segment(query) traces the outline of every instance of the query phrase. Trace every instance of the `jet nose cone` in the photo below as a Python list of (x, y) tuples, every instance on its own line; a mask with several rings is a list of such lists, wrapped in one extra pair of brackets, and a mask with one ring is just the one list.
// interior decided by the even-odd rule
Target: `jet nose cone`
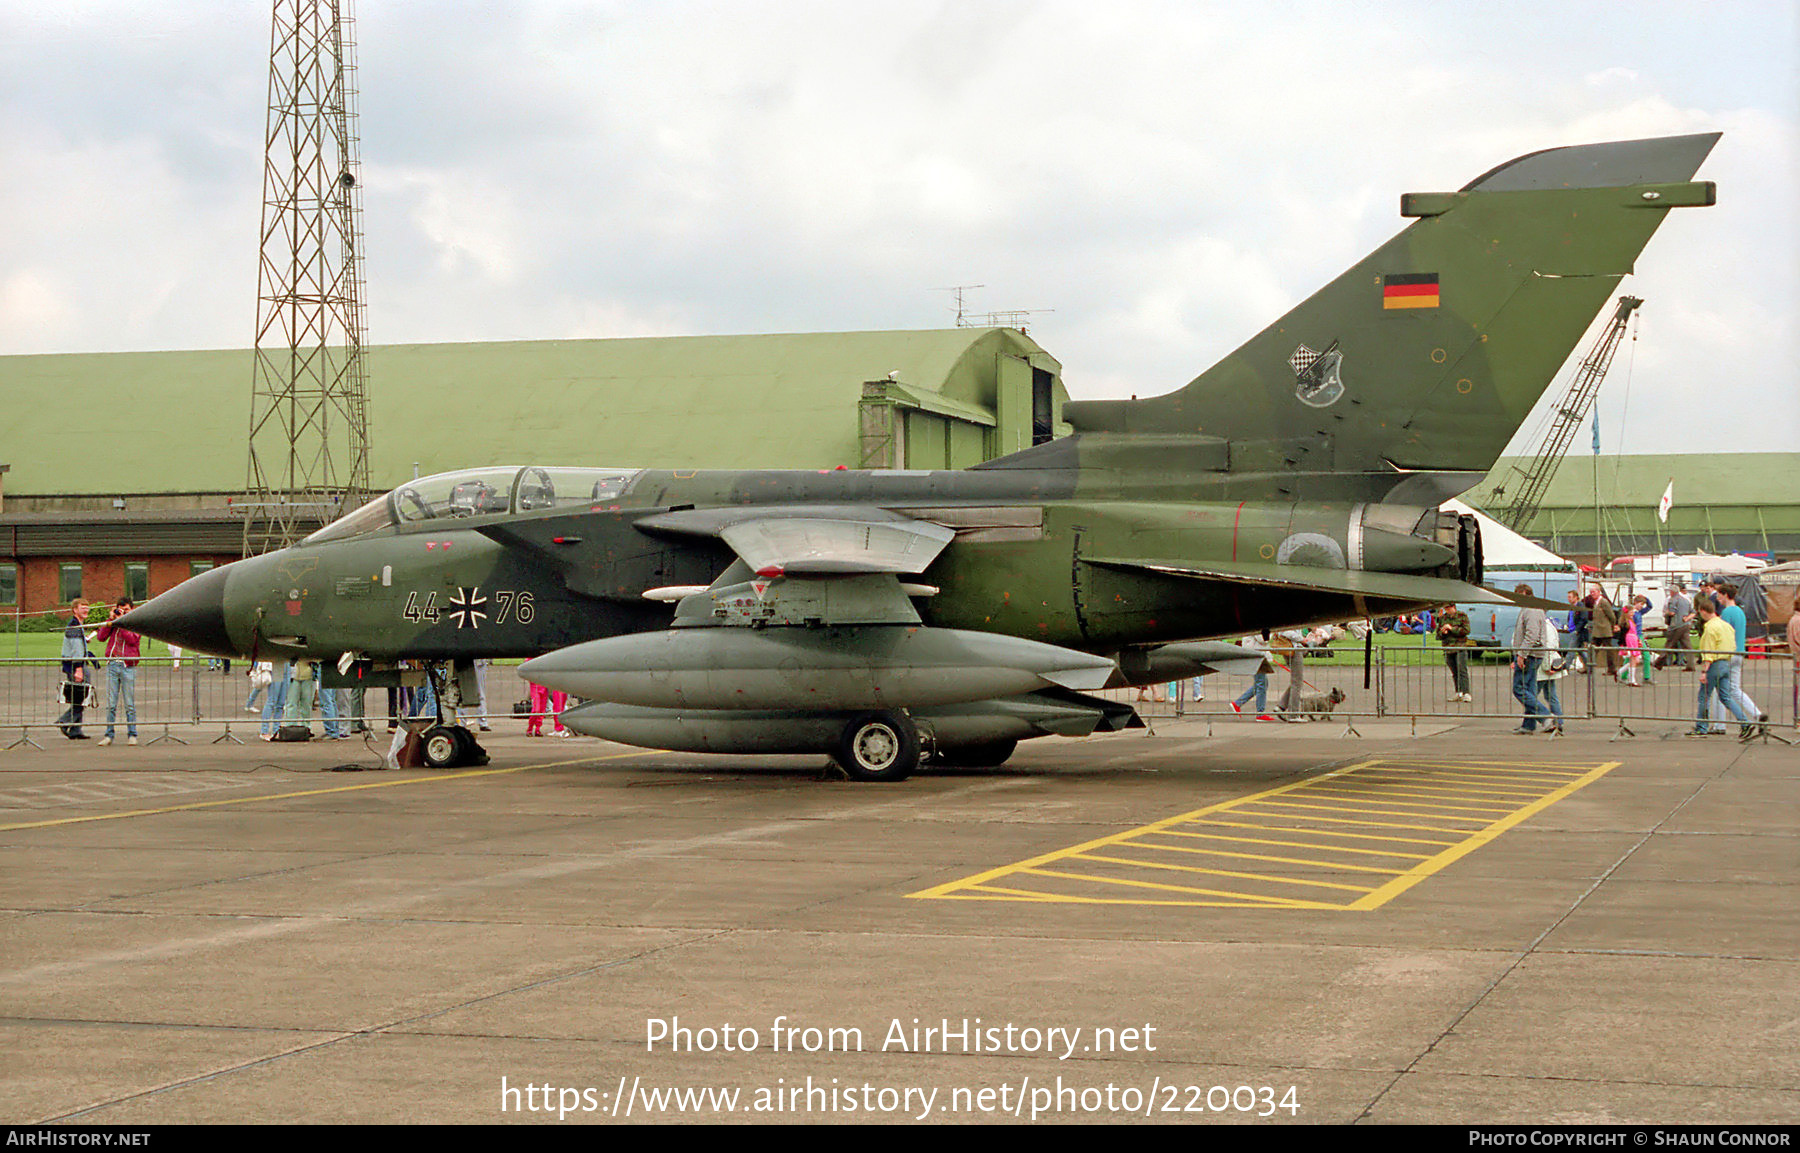
[(199, 574), (127, 613), (117, 621), (120, 626), (183, 648), (221, 656), (239, 655), (230, 637), (225, 616), (225, 592), (230, 565)]

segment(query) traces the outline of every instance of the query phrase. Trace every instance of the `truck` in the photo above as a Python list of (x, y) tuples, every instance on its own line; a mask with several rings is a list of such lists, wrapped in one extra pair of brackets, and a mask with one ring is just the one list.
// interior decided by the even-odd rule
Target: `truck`
[[(1490, 570), (1485, 574), (1484, 584), (1510, 592), (1521, 584), (1529, 584), (1534, 595), (1553, 601), (1563, 602), (1569, 592), (1584, 592), (1579, 585), (1581, 574), (1572, 567), (1567, 571), (1523, 570)], [(1510, 647), (1519, 609), (1511, 605), (1461, 604), (1459, 608), (1468, 615), (1470, 622), (1470, 640), (1475, 645), (1483, 648)], [(1551, 612), (1559, 632), (1566, 632), (1566, 614)]]

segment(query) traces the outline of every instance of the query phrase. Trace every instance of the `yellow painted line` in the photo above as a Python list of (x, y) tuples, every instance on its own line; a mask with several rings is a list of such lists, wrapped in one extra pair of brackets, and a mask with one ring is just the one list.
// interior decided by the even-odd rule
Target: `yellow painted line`
[(1378, 796), (1374, 800), (1352, 797), (1338, 797), (1328, 793), (1316, 798), (1309, 794), (1304, 800), (1297, 800), (1286, 798), (1257, 802), (1259, 807), (1267, 806), (1288, 809), (1304, 809), (1365, 815), (1390, 815), (1416, 819), (1464, 821), (1482, 819), (1477, 817), (1467, 817), (1445, 812), (1432, 811), (1435, 807), (1427, 803), (1416, 803), (1402, 799), (1384, 803), (1398, 807), (1386, 809)]
[(1568, 762), (1530, 759), (1526, 760), (1506, 758), (1439, 758), (1422, 755), (1401, 755), (1384, 759), (1383, 763), (1395, 765), (1432, 764), (1455, 768), (1470, 765), (1495, 765), (1505, 767), (1514, 767), (1530, 771), (1564, 768), (1572, 770), (1577, 775), (1588, 767), (1588, 762)]
[(1118, 903), (1111, 897), (1087, 897), (1022, 889), (1015, 889), (997, 886), (976, 886), (977, 894), (963, 893), (951, 894), (953, 898), (970, 899), (982, 899), (982, 895), (987, 893), (1016, 895), (1017, 897), (1040, 903), (1078, 903), (1109, 904)]
[[(1285, 832), (1388, 842), (1427, 845), (1450, 845), (1457, 842), (1423, 838), (1411, 838), (1395, 836), (1382, 836), (1331, 829), (1297, 828), (1290, 826), (1279, 826), (1210, 820), (1191, 822), (1198, 826), (1212, 826), (1276, 832)], [(1176, 835), (1201, 836), (1206, 834), (1181, 833)]]
[(1447, 784), (1466, 783), (1512, 790), (1544, 783), (1565, 782), (1581, 774), (1572, 773), (1529, 774), (1521, 770), (1501, 768), (1455, 769), (1439, 767), (1401, 765), (1387, 765), (1370, 776), (1428, 780)]
[(992, 886), (976, 886), (975, 888), (984, 893), (1002, 894), (1023, 899), (1052, 902), (1067, 899), (1026, 890)]
[(1264, 874), (1247, 873), (1229, 870), (1146, 862), (1087, 854), (1077, 854), (1074, 859), (1102, 862), (1144, 868), (1195, 873), (1210, 876), (1221, 876), (1239, 879), (1318, 888), (1326, 888), (1365, 893), (1375, 891), (1368, 887)]
[[(1387, 869), (1330, 861), (1322, 861), (1252, 853), (1238, 850), (1210, 849), (1183, 846), (1146, 844), (1141, 842), (1131, 842), (1128, 847), (1153, 849), (1159, 851), (1228, 857), (1304, 866), (1393, 875), (1404, 873), (1405, 869)], [(1300, 846), (1319, 849), (1322, 846)]]
[[(1307, 813), (1286, 812), (1262, 813), (1253, 810), (1238, 814), (1250, 817), (1267, 817), (1277, 819), (1315, 821), (1349, 825), (1366, 828), (1389, 828), (1450, 834), (1458, 836), (1465, 835), (1468, 830), (1405, 823), (1394, 821), (1366, 821), (1340, 817), (1318, 816)], [(1435, 843), (1453, 844), (1457, 842), (1451, 841)]]
[[(1464, 817), (1448, 810), (1473, 810), (1482, 809), (1508, 811), (1514, 806), (1477, 805), (1457, 804), (1441, 798), (1418, 799), (1408, 796), (1375, 790), (1360, 792), (1332, 789), (1321, 789), (1308, 797), (1345, 811), (1386, 811), (1372, 806), (1393, 805), (1404, 811), (1400, 815), (1458, 820), (1481, 818)], [(1298, 804), (1291, 800), (1282, 800), (1274, 804)]]
[[(1021, 871), (1035, 875), (1087, 882), (1229, 898), (1239, 903), (1253, 903), (1267, 907), (1299, 907), (1316, 906), (1320, 903), (1294, 898), (1206, 889), (1119, 878), (1106, 878), (1089, 875), (1034, 868)], [(1341, 907), (1326, 905), (1322, 907)]]
[(1393, 762), (1384, 767), (1389, 771), (1420, 771), (1480, 779), (1525, 781), (1577, 779), (1581, 774), (1579, 766), (1566, 769), (1553, 766), (1527, 766), (1502, 763), (1484, 763), (1454, 764), (1438, 762), (1421, 762), (1415, 763)]
[(1464, 763), (1421, 761), (1390, 761), (1391, 767), (1429, 769), (1469, 776), (1486, 776), (1499, 779), (1571, 779), (1580, 776), (1581, 765), (1572, 765), (1565, 769), (1558, 766), (1516, 762), (1485, 762), (1479, 761)]
[(1439, 769), (1410, 769), (1403, 772), (1395, 772), (1393, 777), (1417, 776), (1445, 785), (1455, 785), (1513, 790), (1528, 788), (1553, 787), (1577, 778), (1580, 774), (1562, 774), (1528, 775), (1497, 769), (1476, 773), (1454, 773)]
[[(1320, 789), (1326, 797), (1358, 801), (1365, 800), (1381, 801), (1386, 798), (1417, 798), (1416, 806), (1420, 808), (1499, 812), (1509, 811), (1513, 806), (1493, 803), (1479, 804), (1453, 803), (1446, 798), (1409, 791), (1358, 790), (1336, 789)], [(1391, 803), (1414, 805), (1414, 800), (1396, 799)]]
[[(1132, 842), (1128, 847), (1149, 849), (1166, 852), (1175, 852), (1321, 868), (1325, 869), (1388, 875), (1399, 875), (1407, 871), (1403, 869), (1384, 868), (1333, 861), (1326, 861), (1253, 853), (1241, 850), (1210, 849), (1182, 846), (1145, 844), (1140, 842)], [(1314, 849), (1321, 846), (1306, 846)]]
[[(912, 898), (1362, 911), (1377, 907), (1619, 766), (1620, 762), (1583, 765), (1580, 772), (1544, 774), (1532, 763), (1516, 763), (1530, 772), (1495, 774), (1510, 785), (1520, 805), (1461, 804), (1436, 796), (1419, 802), (1400, 799), (1424, 777), (1429, 785), (1441, 774), (1433, 768), (1408, 775), (1397, 762), (1376, 759), (1047, 853), (910, 894)], [(1224, 858), (1253, 867), (1256, 862), (1321, 870), (1327, 876), (1387, 876), (1375, 888), (1338, 881), (1172, 863), (1142, 856), (1172, 853)], [(1125, 875), (1103, 876), (1056, 867), (1063, 862), (1092, 862), (1121, 869), (1187, 874), (1241, 883), (1235, 888), (1172, 884)], [(1065, 893), (1018, 885), (1026, 877), (1144, 893), (1130, 896)], [(1359, 895), (1346, 902), (1275, 895), (1263, 890), (1273, 886), (1335, 890)], [(1335, 859), (1315, 859), (1224, 847), (1237, 844), (1289, 847)], [(1347, 853), (1392, 858), (1393, 869), (1353, 864), (1334, 858)], [(1452, 840), (1406, 836), (1406, 831), (1447, 834)], [(1213, 842), (1217, 847), (1173, 844), (1175, 838)], [(1241, 830), (1251, 836), (1212, 832), (1216, 827)], [(1407, 850), (1417, 846), (1439, 849), (1431, 855)], [(1444, 820), (1462, 828), (1414, 823)], [(1270, 839), (1269, 833), (1284, 833), (1299, 840)], [(1149, 893), (1182, 894), (1182, 898), (1150, 897)], [(1359, 840), (1359, 845), (1340, 845), (1334, 838)], [(1381, 810), (1382, 802), (1404, 809)], [(1368, 847), (1392, 843), (1394, 850)], [(1309, 803), (1323, 797), (1334, 803)]]
[[(1045, 864), (1072, 854), (1105, 847), (1136, 836), (1169, 828), (1215, 812), (1230, 810), (1248, 800), (1279, 795), (1299, 789), (1318, 780), (1325, 780), (1355, 770), (1359, 765), (1331, 771), (1319, 777), (1299, 781), (1257, 794), (1250, 798), (1227, 801), (1170, 817), (1147, 825), (1091, 840), (1069, 848), (1056, 850), (1012, 864), (1002, 866), (914, 893), (909, 897), (922, 899), (944, 895), (953, 890), (981, 884), (1032, 867)], [(1368, 765), (1378, 762), (1362, 762)]]
[(1299, 902), (1268, 903), (1263, 904), (1247, 901), (1240, 896), (1224, 900), (1155, 899), (1131, 897), (1087, 897), (1068, 895), (1047, 896), (1039, 894), (1028, 894), (1023, 897), (998, 897), (982, 892), (953, 892), (938, 899), (971, 901), (994, 900), (1007, 900), (1019, 903), (1042, 904), (1066, 904), (1155, 907), (1257, 909), (1315, 909), (1337, 910), (1343, 906)]
[(1482, 796), (1492, 796), (1505, 799), (1527, 796), (1535, 798), (1547, 790), (1557, 788), (1575, 777), (1547, 778), (1501, 784), (1492, 780), (1433, 777), (1407, 779), (1399, 776), (1371, 778), (1369, 784), (1392, 782), (1398, 784), (1405, 782), (1411, 787)]
[(437, 783), (518, 773), (537, 769), (650, 755), (658, 750), (642, 750), (634, 752), (594, 757), (586, 757), (498, 769), (480, 769), (317, 789), (198, 802), (152, 809), (142, 809), (47, 820), (0, 825), (0, 832), (4, 832), (155, 815), (228, 806), (428, 783)]
[(1402, 755), (1387, 759), (1384, 763), (1395, 765), (1438, 765), (1449, 768), (1493, 766), (1520, 769), (1529, 772), (1542, 772), (1560, 770), (1567, 770), (1573, 775), (1579, 775), (1589, 762), (1501, 758), (1487, 758), (1433, 757), (1421, 755), (1411, 756)]
[[(1346, 853), (1407, 858), (1419, 860), (1429, 859), (1428, 855), (1387, 850), (1380, 850), (1327, 844), (1231, 836), (1224, 834), (1194, 833), (1170, 830), (1155, 835), (1168, 836), (1177, 836), (1201, 839), (1274, 846), (1317, 849), (1337, 853)], [(1174, 848), (1175, 846), (1153, 845), (1158, 848)]]
[(1560, 784), (1564, 782), (1546, 782), (1536, 787), (1519, 787), (1505, 788), (1489, 784), (1476, 784), (1443, 780), (1430, 777), (1424, 778), (1382, 774), (1363, 778), (1360, 783), (1362, 787), (1378, 787), (1389, 784), (1409, 790), (1416, 794), (1458, 799), (1489, 798), (1505, 800), (1524, 796), (1535, 797), (1542, 794), (1544, 785)]
[[(1546, 782), (1544, 786), (1511, 790), (1450, 784), (1430, 780), (1407, 784), (1413, 795), (1431, 797), (1443, 800), (1458, 800), (1490, 803), (1501, 802), (1505, 808), (1522, 799), (1534, 799), (1542, 794), (1546, 787), (1553, 787), (1561, 782)], [(1371, 778), (1366, 784), (1376, 787), (1386, 783), (1401, 784), (1400, 778)]]
[[(1367, 816), (1392, 816), (1419, 819), (1438, 819), (1482, 823), (1482, 817), (1464, 817), (1448, 814), (1398, 809), (1386, 809), (1339, 804), (1328, 805), (1282, 800), (1259, 803), (1286, 809), (1297, 809), (1309, 812), (1352, 813)], [(1468, 830), (1456, 828), (1441, 828), (1430, 826), (1411, 826), (1395, 822), (1372, 822), (1378, 825), (1387, 825), (1395, 827), (1413, 827), (1434, 831), (1466, 834)], [(1291, 817), (1293, 813), (1283, 813)]]
[[(1520, 803), (1528, 803), (1547, 792), (1566, 784), (1567, 780), (1552, 780), (1540, 782), (1531, 787), (1514, 791), (1502, 792), (1491, 789), (1452, 788), (1432, 783), (1404, 786), (1436, 795), (1436, 799), (1448, 802), (1458, 802), (1496, 805), (1509, 809)], [(1385, 782), (1370, 781), (1367, 787), (1378, 788)], [(1401, 786), (1401, 782), (1395, 781), (1395, 786)]]
[(1491, 841), (1500, 834), (1605, 775), (1622, 763), (1614, 761), (1602, 764), (1530, 805), (1496, 822), (1459, 845), (1418, 866), (1350, 906), (1353, 910), (1374, 908)]

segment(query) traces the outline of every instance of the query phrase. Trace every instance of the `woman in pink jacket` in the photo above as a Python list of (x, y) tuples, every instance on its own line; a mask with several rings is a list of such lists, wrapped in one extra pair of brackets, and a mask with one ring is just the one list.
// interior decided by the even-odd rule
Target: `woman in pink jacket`
[(1620, 682), (1633, 687), (1638, 687), (1641, 655), (1641, 615), (1636, 611), (1629, 609), (1621, 614), (1621, 646), (1624, 652), (1624, 663), (1619, 674)]

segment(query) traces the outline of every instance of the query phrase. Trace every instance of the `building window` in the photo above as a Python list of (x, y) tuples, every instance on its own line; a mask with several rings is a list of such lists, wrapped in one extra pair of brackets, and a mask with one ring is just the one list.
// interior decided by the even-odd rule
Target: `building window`
[(17, 605), (17, 567), (15, 563), (0, 564), (0, 605)]
[(149, 566), (147, 562), (125, 563), (124, 570), (124, 595), (136, 603), (141, 603), (149, 598)]
[(190, 564), (190, 579), (199, 575), (216, 567), (213, 561), (192, 561)]
[(69, 603), (82, 595), (82, 564), (78, 563), (64, 563), (59, 566), (59, 599), (61, 603)]

